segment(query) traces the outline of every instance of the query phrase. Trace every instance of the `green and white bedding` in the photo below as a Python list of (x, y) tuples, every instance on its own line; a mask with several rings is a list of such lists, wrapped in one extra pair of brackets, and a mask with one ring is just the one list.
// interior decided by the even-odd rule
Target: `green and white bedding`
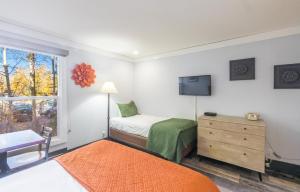
[(152, 125), (148, 137), (147, 149), (153, 152), (157, 153), (166, 158), (173, 161), (180, 162), (182, 158), (182, 150), (190, 145), (192, 145), (196, 142), (197, 128), (197, 124), (195, 121), (186, 119), (171, 118), (163, 121), (158, 122)]
[(195, 121), (185, 119), (171, 118), (160, 117), (147, 115), (134, 115), (126, 118), (120, 117), (116, 117), (111, 119), (111, 127), (125, 132), (137, 135), (148, 138), (147, 148), (150, 151), (157, 153), (166, 158), (173, 161), (180, 162), (181, 158), (181, 153), (182, 149), (190, 145), (194, 145), (196, 142), (196, 135), (197, 125)]

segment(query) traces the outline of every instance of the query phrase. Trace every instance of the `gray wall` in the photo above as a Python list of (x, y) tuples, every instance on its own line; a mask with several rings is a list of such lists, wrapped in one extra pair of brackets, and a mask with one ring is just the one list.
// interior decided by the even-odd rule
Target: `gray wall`
[[(244, 116), (246, 112), (259, 112), (268, 125), (267, 130), (267, 138), (277, 153), (284, 157), (283, 161), (300, 164), (300, 160), (291, 160), (294, 159), (300, 159), (300, 89), (292, 90), (277, 90), (273, 89), (273, 66), (279, 64), (300, 63), (300, 35), (296, 35), (287, 37), (228, 47), (205, 51), (144, 62), (136, 64), (134, 71), (134, 98), (139, 108), (140, 112), (147, 114), (193, 118), (194, 112), (194, 98), (189, 96), (178, 96), (178, 77), (182, 76), (206, 74), (211, 74), (213, 79), (212, 92), (212, 97), (198, 97), (198, 114), (208, 111), (214, 111), (220, 114)], [(238, 81), (229, 81), (229, 60), (236, 59), (248, 58), (251, 57), (256, 57), (256, 80)], [(270, 148), (268, 145), (267, 156), (273, 159), (277, 159), (270, 153)]]

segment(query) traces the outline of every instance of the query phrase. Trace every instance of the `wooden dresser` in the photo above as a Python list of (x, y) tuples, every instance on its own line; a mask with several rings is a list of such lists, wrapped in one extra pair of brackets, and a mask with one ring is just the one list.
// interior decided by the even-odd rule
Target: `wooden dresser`
[(232, 164), (262, 173), (265, 173), (265, 130), (266, 126), (263, 120), (255, 121), (250, 121), (240, 117), (224, 116), (219, 115), (215, 117), (202, 116), (198, 118), (198, 135), (197, 154)]

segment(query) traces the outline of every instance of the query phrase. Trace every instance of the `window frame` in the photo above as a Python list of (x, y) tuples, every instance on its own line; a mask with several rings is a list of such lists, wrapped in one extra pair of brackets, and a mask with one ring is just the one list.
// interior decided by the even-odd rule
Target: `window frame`
[(68, 119), (67, 106), (68, 108), (66, 94), (67, 94), (66, 89), (67, 91), (67, 79), (66, 75), (61, 75), (66, 73), (67, 68), (65, 60), (66, 61), (65, 57), (37, 51), (33, 50), (18, 48), (10, 46), (8, 46), (0, 44), (0, 48), (13, 49), (28, 52), (32, 52), (37, 54), (41, 54), (53, 57), (57, 57), (58, 68), (57, 75), (58, 80), (57, 95), (55, 96), (26, 96), (14, 97), (0, 96), (0, 101), (16, 101), (21, 100), (44, 99), (56, 99), (57, 103), (57, 135), (53, 137), (52, 138), (50, 151), (54, 151), (61, 148), (66, 148), (68, 129)]

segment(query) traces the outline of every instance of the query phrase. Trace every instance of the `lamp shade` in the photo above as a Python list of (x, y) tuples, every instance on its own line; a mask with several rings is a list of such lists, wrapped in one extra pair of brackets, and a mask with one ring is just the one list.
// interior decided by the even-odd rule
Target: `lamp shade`
[(118, 93), (118, 92), (113, 82), (105, 82), (102, 87), (101, 92), (106, 93)]

